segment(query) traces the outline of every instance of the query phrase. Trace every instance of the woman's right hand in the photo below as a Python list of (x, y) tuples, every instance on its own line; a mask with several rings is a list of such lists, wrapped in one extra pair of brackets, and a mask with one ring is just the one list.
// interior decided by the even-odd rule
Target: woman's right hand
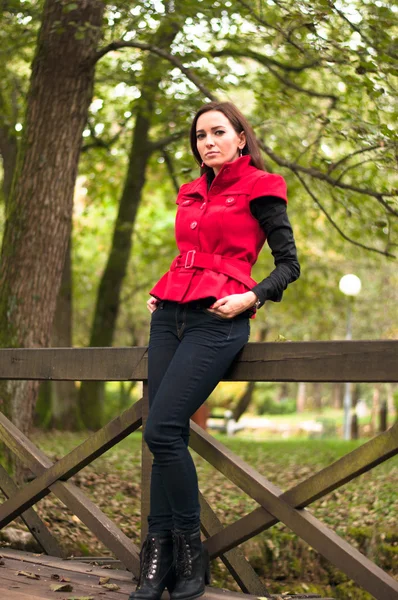
[(152, 313), (156, 310), (159, 303), (159, 302), (156, 298), (152, 297), (147, 301), (147, 307), (150, 313)]

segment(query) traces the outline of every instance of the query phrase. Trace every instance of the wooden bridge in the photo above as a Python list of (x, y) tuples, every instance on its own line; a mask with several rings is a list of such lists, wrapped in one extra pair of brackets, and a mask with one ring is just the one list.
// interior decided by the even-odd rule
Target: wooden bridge
[[(66, 456), (54, 463), (0, 412), (0, 439), (37, 477), (19, 490), (6, 471), (0, 466), (0, 487), (8, 499), (0, 507), (0, 528), (20, 515), (47, 555), (31, 555), (0, 548), (0, 597), (6, 600), (37, 600), (45, 598), (83, 596), (110, 600), (127, 596), (133, 588), (131, 579), (139, 574), (139, 548), (78, 488), (68, 481), (72, 476), (145, 423), (148, 412), (147, 379), (147, 348), (40, 349), (0, 349), (0, 379), (143, 381), (143, 398), (91, 436)], [(312, 515), (305, 507), (398, 453), (398, 422), (391, 428), (289, 490), (283, 492), (240, 458), (192, 422), (190, 446), (201, 456), (259, 504), (255, 510), (228, 526), (222, 525), (205, 498), (201, 496), (202, 529), (211, 558), (220, 557), (235, 579), (247, 600), (252, 597), (279, 598), (270, 595), (238, 546), (280, 521), (378, 600), (398, 600), (398, 582)], [(242, 381), (309, 382), (398, 382), (398, 341), (337, 341), (326, 342), (251, 343), (246, 346), (228, 374), (228, 380)], [(62, 548), (33, 510), (33, 505), (49, 493), (55, 494), (98, 538), (114, 555), (124, 569), (105, 571), (83, 562), (64, 560)], [(148, 513), (151, 454), (143, 441), (141, 480), (141, 540), (146, 534), (146, 518)], [(54, 574), (71, 580), (73, 595), (50, 591), (51, 578)], [(208, 587), (204, 598), (215, 600), (221, 597), (242, 599), (242, 594)], [(99, 586), (99, 577), (109, 575), (119, 590)], [(282, 597), (285, 598), (320, 598), (313, 594)], [(17, 575), (18, 571), (25, 571), (32, 576)]]

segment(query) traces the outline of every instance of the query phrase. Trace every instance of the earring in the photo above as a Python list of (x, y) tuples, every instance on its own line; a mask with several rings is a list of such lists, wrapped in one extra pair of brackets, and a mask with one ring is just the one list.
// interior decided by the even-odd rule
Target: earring
[(239, 148), (239, 156), (240, 158), (243, 154), (243, 152), (241, 148)]

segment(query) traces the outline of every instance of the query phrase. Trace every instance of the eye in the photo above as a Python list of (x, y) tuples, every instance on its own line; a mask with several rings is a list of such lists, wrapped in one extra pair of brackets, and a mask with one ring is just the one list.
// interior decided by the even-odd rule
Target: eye
[(198, 140), (203, 139), (204, 135), (203, 133), (199, 133), (198, 135), (197, 133), (196, 139)]
[(222, 130), (218, 130), (215, 132), (218, 136), (218, 134), (222, 134), (226, 133)]

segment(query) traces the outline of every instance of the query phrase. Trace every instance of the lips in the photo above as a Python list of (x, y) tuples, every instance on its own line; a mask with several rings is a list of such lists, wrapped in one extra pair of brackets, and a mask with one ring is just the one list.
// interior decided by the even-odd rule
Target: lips
[(207, 157), (211, 157), (219, 154), (219, 152), (213, 152), (215, 151), (206, 153), (205, 157), (206, 156)]

